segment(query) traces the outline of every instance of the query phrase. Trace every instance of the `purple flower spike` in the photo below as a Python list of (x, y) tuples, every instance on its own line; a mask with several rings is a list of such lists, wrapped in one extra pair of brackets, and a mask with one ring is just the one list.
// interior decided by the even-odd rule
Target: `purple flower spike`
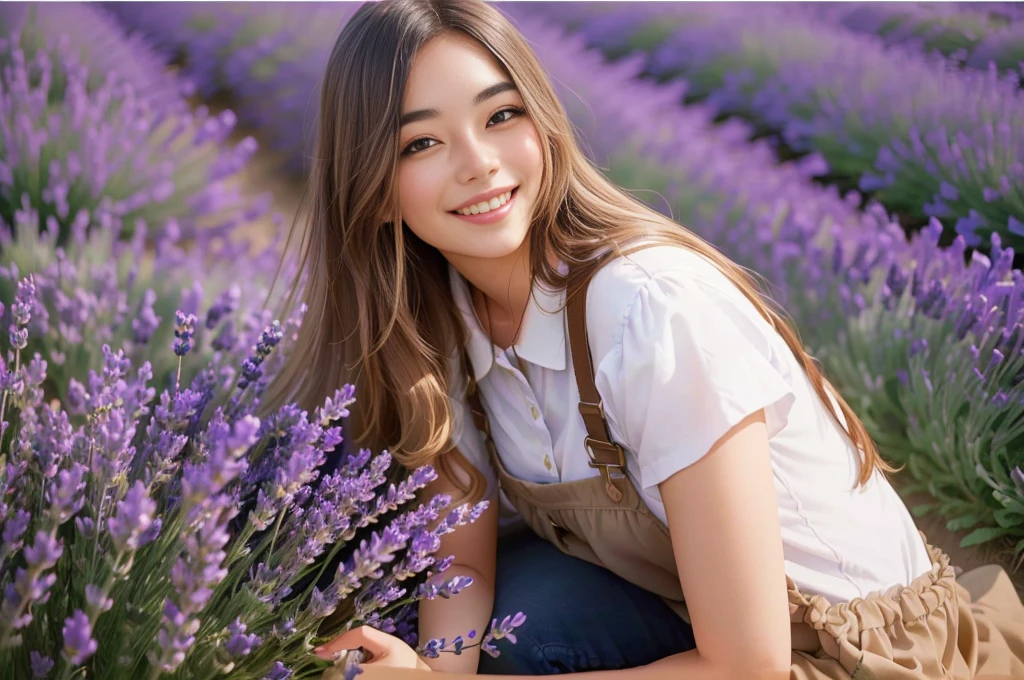
[(134, 551), (141, 547), (140, 537), (148, 532), (153, 523), (156, 503), (148, 497), (145, 486), (141, 481), (137, 481), (122, 501), (118, 502), (116, 515), (107, 521), (116, 554), (126, 550)]
[(501, 654), (492, 641), (502, 639), (506, 639), (513, 644), (517, 643), (517, 639), (513, 632), (517, 628), (524, 624), (526, 620), (526, 616), (521, 611), (513, 616), (506, 616), (499, 624), (497, 618), (492, 621), (490, 629), (481, 641), (481, 649), (491, 656), (495, 658)]
[(24, 548), (24, 555), (29, 567), (44, 569), (48, 569), (54, 566), (62, 553), (62, 542), (43, 531), (39, 531), (36, 535), (34, 545)]
[(11, 323), (9, 333), (9, 340), (12, 348), (18, 351), (23, 350), (27, 346), (28, 332), (27, 328), (32, 316), (33, 311), (36, 305), (36, 287), (32, 277), (28, 277), (18, 282), (15, 302), (11, 307)]
[(238, 385), (239, 389), (244, 389), (264, 376), (260, 366), (283, 337), (283, 331), (279, 322), (275, 320), (271, 325), (264, 329), (253, 351), (243, 364), (242, 378)]
[(228, 627), (228, 633), (230, 636), (224, 647), (230, 656), (236, 659), (241, 658), (249, 654), (255, 646), (259, 644), (260, 640), (258, 636), (254, 634), (246, 634), (246, 625), (242, 623), (237, 617)]
[(230, 288), (222, 293), (217, 299), (208, 311), (204, 326), (208, 329), (214, 329), (223, 317), (232, 313), (237, 309), (241, 295), (241, 290), (237, 284), (233, 284)]
[(157, 300), (157, 294), (151, 289), (147, 289), (144, 294), (138, 315), (132, 322), (133, 335), (133, 341), (138, 344), (147, 344), (158, 327), (161, 318), (155, 314), (153, 306)]
[(181, 310), (177, 310), (175, 317), (175, 324), (174, 333), (175, 337), (174, 348), (174, 354), (180, 357), (185, 355), (191, 350), (194, 331), (197, 320), (195, 314), (184, 314)]
[(93, 584), (87, 584), (85, 590), (86, 601), (93, 610), (100, 613), (108, 611), (113, 607), (113, 600), (106, 596), (100, 588)]
[(358, 653), (353, 653), (351, 659), (346, 659), (346, 662), (344, 670), (344, 680), (354, 680), (359, 675), (363, 673), (363, 671), (357, 659)]
[(291, 669), (287, 668), (282, 662), (276, 661), (272, 669), (264, 678), (264, 680), (286, 680), (291, 677), (293, 673)]
[(66, 619), (62, 632), (64, 640), (64, 652), (68, 657), (71, 664), (76, 666), (81, 664), (97, 650), (97, 642), (92, 637), (92, 628), (89, 618), (80, 610), (76, 610), (72, 616)]
[(35, 650), (30, 653), (30, 664), (32, 669), (33, 677), (38, 680), (43, 680), (48, 676), (54, 665), (53, 659), (42, 655)]

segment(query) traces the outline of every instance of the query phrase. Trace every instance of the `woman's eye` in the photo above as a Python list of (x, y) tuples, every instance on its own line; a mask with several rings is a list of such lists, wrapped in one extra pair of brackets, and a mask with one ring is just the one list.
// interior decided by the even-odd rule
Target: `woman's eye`
[(428, 146), (417, 147), (418, 144), (434, 141), (428, 138), (421, 138), (413, 141), (408, 144), (405, 149), (403, 153), (407, 154), (412, 153), (419, 151), (426, 150)]
[[(508, 107), (497, 112), (490, 118), (489, 122), (493, 121), (504, 114), (511, 114), (508, 116), (494, 123), (498, 124), (506, 122), (519, 115), (525, 114), (525, 109), (514, 107)], [(430, 148), (430, 146), (416, 146), (434, 141), (436, 141), (429, 138), (419, 138), (409, 143), (402, 152), (402, 155), (411, 155)]]
[(511, 115), (503, 120), (499, 120), (498, 123), (505, 122), (518, 115), (524, 113), (524, 109), (514, 107), (510, 107), (499, 111), (494, 114), (491, 119), (493, 121), (497, 117), (507, 113)]

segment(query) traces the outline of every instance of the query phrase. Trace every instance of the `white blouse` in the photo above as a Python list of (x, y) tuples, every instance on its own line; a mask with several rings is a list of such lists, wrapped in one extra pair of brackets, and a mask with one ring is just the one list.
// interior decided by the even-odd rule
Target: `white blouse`
[[(612, 436), (627, 452), (627, 473), (652, 513), (667, 522), (658, 484), (703, 457), (728, 430), (754, 411), (765, 409), (787, 573), (803, 592), (825, 595), (831, 602), (848, 601), (897, 584), (905, 584), (931, 567), (928, 554), (907, 508), (881, 473), (876, 472), (864, 489), (851, 490), (858, 476), (860, 454), (830, 416), (783, 339), (721, 272), (699, 255), (677, 246), (655, 246), (610, 261), (595, 274), (587, 294), (587, 321), (596, 380)], [(515, 348), (526, 372), (520, 372), (511, 346), (506, 352), (492, 343), (477, 319), (465, 279), (450, 266), (453, 296), (470, 332), (468, 350), (498, 453), (509, 474), (533, 482), (566, 482), (601, 474), (589, 465), (583, 441), (587, 431), (578, 410), (579, 397), (568, 346), (563, 291), (553, 293), (537, 283)], [(464, 381), (454, 380), (455, 444), (488, 479), (490, 499), (497, 487), (495, 473), (461, 391)], [(505, 531), (522, 520), (502, 494), (502, 526)]]

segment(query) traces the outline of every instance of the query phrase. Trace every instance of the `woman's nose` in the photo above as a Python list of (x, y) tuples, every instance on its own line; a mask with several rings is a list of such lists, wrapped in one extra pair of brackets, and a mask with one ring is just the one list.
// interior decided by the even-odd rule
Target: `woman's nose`
[(457, 179), (464, 183), (477, 179), (485, 178), (495, 173), (500, 167), (499, 155), (495, 149), (475, 138), (468, 137), (459, 145)]

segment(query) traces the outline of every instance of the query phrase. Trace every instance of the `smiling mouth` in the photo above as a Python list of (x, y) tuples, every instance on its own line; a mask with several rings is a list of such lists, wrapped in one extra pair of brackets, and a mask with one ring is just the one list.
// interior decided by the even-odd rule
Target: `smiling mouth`
[(519, 187), (518, 185), (510, 192), (509, 199), (504, 203), (503, 203), (496, 208), (492, 208), (485, 212), (481, 212), (468, 214), (464, 214), (456, 210), (448, 211), (449, 214), (465, 217), (470, 217), (478, 215), (485, 215), (491, 212), (499, 210), (510, 202), (516, 197)]

